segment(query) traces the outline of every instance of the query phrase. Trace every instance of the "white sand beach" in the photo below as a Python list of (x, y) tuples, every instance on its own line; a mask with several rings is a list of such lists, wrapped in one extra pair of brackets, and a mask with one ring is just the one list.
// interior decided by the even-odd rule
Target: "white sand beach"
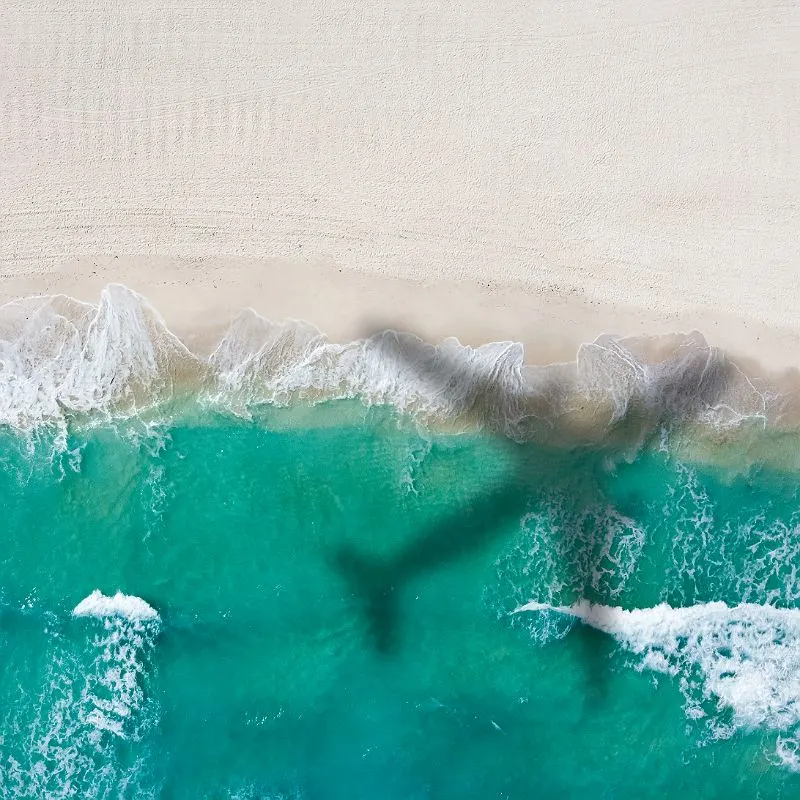
[(95, 301), (103, 285), (117, 280), (146, 295), (187, 342), (218, 328), (243, 305), (272, 318), (303, 317), (340, 340), (382, 327), (406, 328), (433, 340), (455, 334), (468, 344), (500, 339), (522, 340), (532, 363), (571, 358), (578, 344), (606, 331), (624, 335), (700, 329), (710, 341), (774, 370), (800, 366), (800, 7), (776, 1), (682, 0), (669, 4), (628, 2), (354, 3), (350, 0), (269, 3), (101, 2), (36, 2), (0, 4), (0, 301), (32, 293), (62, 292)]

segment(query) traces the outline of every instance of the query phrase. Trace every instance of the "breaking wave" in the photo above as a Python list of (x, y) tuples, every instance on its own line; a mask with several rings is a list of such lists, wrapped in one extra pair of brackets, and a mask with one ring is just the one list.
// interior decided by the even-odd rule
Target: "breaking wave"
[(158, 614), (150, 605), (140, 598), (118, 592), (112, 596), (106, 596), (97, 589), (78, 604), (73, 611), (73, 616), (79, 617), (86, 616), (101, 618), (109, 618), (122, 617), (131, 621), (152, 620), (158, 619)]
[(676, 679), (684, 696), (686, 716), (698, 720), (705, 719), (713, 738), (728, 738), (738, 730), (770, 729), (777, 732), (776, 755), (780, 762), (794, 770), (800, 770), (800, 609), (777, 609), (768, 605), (745, 603), (733, 607), (721, 602), (711, 602), (684, 608), (673, 608), (666, 604), (650, 608), (628, 610), (583, 600), (570, 606), (558, 606), (537, 602), (526, 603), (513, 611), (514, 615), (542, 612), (568, 616), (614, 637), (620, 645), (636, 657), (635, 668), (667, 674)]
[[(158, 704), (150, 690), (156, 678), (153, 655), (161, 625), (158, 613), (142, 599), (118, 593), (111, 598), (95, 591), (73, 610), (73, 626), (62, 626), (53, 618), (46, 628), (51, 630), (38, 697), (14, 705), (5, 721), (7, 728), (16, 732), (15, 740), (25, 744), (25, 749), (7, 752), (0, 766), (0, 788), (4, 797), (27, 798), (80, 796), (94, 798), (114, 796), (146, 796), (155, 790), (150, 774), (147, 739), (160, 718)], [(81, 629), (75, 627), (83, 619), (86, 625)], [(27, 673), (31, 667), (28, 663), (22, 669)]]
[(427, 344), (413, 335), (387, 331), (347, 344), (332, 343), (312, 325), (296, 321), (272, 323), (248, 309), (234, 319), (209, 358), (194, 354), (168, 329), (157, 312), (140, 296), (121, 285), (109, 285), (95, 306), (60, 295), (32, 297), (10, 303), (0, 308), (0, 423), (20, 430), (92, 413), (130, 415), (194, 395), (213, 407), (247, 417), (264, 404), (314, 403), (331, 399), (358, 398), (366, 404), (388, 404), (427, 420), (486, 427), (519, 439), (613, 439), (636, 444), (675, 420), (724, 430), (783, 417), (783, 395), (748, 377), (724, 352), (709, 346), (699, 333), (657, 338), (620, 339), (607, 335), (580, 347), (574, 362), (547, 366), (526, 366), (522, 344), (511, 342), (494, 343), (472, 348), (450, 338), (438, 345)]

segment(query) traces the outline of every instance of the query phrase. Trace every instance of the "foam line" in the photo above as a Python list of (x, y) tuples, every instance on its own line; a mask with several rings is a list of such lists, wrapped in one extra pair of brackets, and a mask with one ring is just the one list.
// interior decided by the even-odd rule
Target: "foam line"
[(732, 426), (767, 413), (767, 397), (719, 350), (708, 345), (701, 335), (624, 339), (606, 335), (580, 347), (574, 363), (535, 367), (526, 365), (520, 342), (498, 342), (470, 348), (451, 338), (433, 346), (410, 334), (386, 331), (346, 344), (331, 343), (317, 328), (299, 321), (273, 323), (247, 310), (234, 319), (208, 359), (190, 352), (145, 299), (118, 283), (104, 289), (97, 305), (81, 303), (64, 296), (31, 297), (0, 307), (0, 423), (27, 430), (43, 423), (63, 422), (69, 415), (97, 412), (131, 415), (187, 392), (226, 410), (246, 416), (258, 405), (359, 398), (367, 404), (387, 404), (417, 415), (486, 426), (520, 439), (540, 435), (554, 429), (593, 431), (596, 438), (627, 419), (644, 433), (676, 417), (713, 426)]

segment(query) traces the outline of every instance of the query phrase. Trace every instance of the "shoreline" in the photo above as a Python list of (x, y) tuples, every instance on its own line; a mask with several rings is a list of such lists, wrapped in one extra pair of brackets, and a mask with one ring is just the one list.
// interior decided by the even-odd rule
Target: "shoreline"
[(590, 295), (499, 280), (485, 284), (472, 280), (425, 282), (349, 270), (326, 263), (267, 259), (255, 262), (232, 259), (170, 259), (107, 257), (74, 261), (52, 272), (0, 276), (0, 305), (29, 296), (62, 294), (80, 301), (96, 304), (104, 287), (117, 282), (143, 296), (161, 315), (170, 331), (199, 356), (207, 356), (235, 317), (247, 308), (272, 322), (301, 321), (314, 326), (332, 342), (346, 344), (388, 329), (413, 334), (434, 345), (452, 336), (472, 347), (497, 342), (520, 342), (524, 347), (526, 364), (540, 366), (574, 362), (580, 347), (604, 335), (622, 339), (633, 337), (661, 337), (698, 331), (712, 347), (721, 348), (752, 377), (800, 383), (800, 328), (780, 327), (740, 315), (687, 304), (663, 304), (661, 311), (603, 301)]
[[(552, 447), (598, 446), (629, 455), (669, 433), (670, 448), (740, 470), (755, 462), (800, 466), (796, 453), (783, 443), (770, 453), (770, 440), (800, 430), (800, 376), (796, 370), (772, 371), (707, 342), (701, 334), (652, 333), (652, 321), (642, 312), (630, 319), (650, 329), (627, 338), (605, 334), (578, 346), (571, 356), (537, 365), (510, 336), (474, 347), (452, 337), (437, 344), (435, 336), (424, 339), (405, 322), (370, 326), (365, 318), (342, 343), (295, 318), (278, 322), (252, 311), (260, 297), (251, 292), (251, 309), (235, 316), (183, 302), (164, 307), (164, 298), (198, 297), (186, 285), (164, 279), (161, 290), (145, 296), (122, 284), (110, 284), (92, 298), (93, 281), (104, 280), (101, 269), (69, 296), (65, 293), (32, 296), (0, 307), (0, 357), (0, 423), (23, 431), (53, 421), (63, 431), (70, 420), (96, 415), (126, 417), (170, 406), (182, 397), (196, 396), (203, 403), (248, 419), (264, 406), (316, 406), (319, 402), (358, 398), (365, 406), (388, 405), (424, 424), (454, 432), (479, 428), (520, 442), (533, 441)], [(468, 336), (481, 337), (485, 318), (464, 318), (466, 285), (459, 286), (462, 297), (445, 315), (434, 316), (440, 286), (428, 292), (404, 282), (394, 284), (395, 292), (425, 299), (415, 309), (441, 325), (460, 318)], [(349, 318), (343, 297), (332, 291), (309, 296), (341, 323)], [(235, 285), (216, 281), (214, 296), (236, 302)], [(507, 324), (519, 318), (499, 304), (489, 309)], [(383, 303), (400, 307), (397, 295), (383, 295)], [(551, 345), (535, 351), (536, 357), (558, 351)], [(344, 272), (339, 289), (355, 285)], [(286, 299), (274, 293), (268, 299), (273, 305)], [(472, 301), (486, 297), (472, 287)], [(309, 278), (297, 268), (294, 280)], [(351, 310), (360, 308), (350, 292)], [(191, 318), (196, 326), (183, 333)]]
[(235, 314), (249, 306), (266, 319), (304, 319), (340, 343), (386, 328), (405, 329), (432, 343), (453, 335), (468, 345), (511, 340), (524, 343), (527, 364), (574, 363), (580, 345), (606, 333), (621, 337), (700, 331), (711, 345), (723, 348), (753, 376), (800, 382), (800, 217), (797, 212), (800, 181), (798, 9), (772, 0), (745, 9), (731, 0), (679, 0), (669, 6), (537, 3), (533, 4), (360, 4), (339, 0), (308, 6), (286, 3), (262, 7), (236, 0), (218, 7), (169, 3), (154, 14), (149, 4), (100, 8), (43, 1), (13, 10), (3, 30), (8, 58), (0, 89), (0, 300), (55, 292), (95, 303), (103, 286), (118, 281), (145, 296), (189, 347), (205, 353)]

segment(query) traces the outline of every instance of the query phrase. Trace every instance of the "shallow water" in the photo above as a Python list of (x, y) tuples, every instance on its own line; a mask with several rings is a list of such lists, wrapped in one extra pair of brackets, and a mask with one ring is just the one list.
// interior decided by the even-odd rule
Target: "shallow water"
[(606, 446), (561, 448), (515, 443), (489, 433), (436, 434), (385, 408), (340, 401), (304, 410), (271, 408), (248, 422), (192, 402), (168, 417), (69, 425), (66, 441), (57, 428), (2, 433), (0, 477), (5, 542), (0, 561), (0, 797), (505, 798), (556, 797), (795, 797), (800, 791), (800, 611), (798, 474), (753, 465), (733, 473), (683, 462), (666, 446), (642, 448), (633, 459)]

